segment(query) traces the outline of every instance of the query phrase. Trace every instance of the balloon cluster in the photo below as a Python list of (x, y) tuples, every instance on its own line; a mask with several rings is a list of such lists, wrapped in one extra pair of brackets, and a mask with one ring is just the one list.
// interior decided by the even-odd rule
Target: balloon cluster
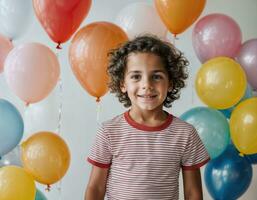
[(252, 168), (251, 164), (256, 164), (257, 146), (257, 98), (253, 97), (252, 90), (256, 90), (257, 64), (257, 39), (249, 40), (242, 44), (242, 34), (239, 25), (230, 17), (226, 15), (216, 13), (205, 16), (198, 21), (194, 27), (192, 36), (193, 46), (196, 54), (202, 64), (196, 76), (195, 83), (196, 91), (200, 99), (209, 107), (199, 107), (191, 109), (182, 114), (181, 118), (195, 126), (212, 160), (207, 165), (205, 171), (205, 180), (206, 186), (211, 196), (215, 199), (237, 199), (245, 192), (250, 184), (252, 177)]

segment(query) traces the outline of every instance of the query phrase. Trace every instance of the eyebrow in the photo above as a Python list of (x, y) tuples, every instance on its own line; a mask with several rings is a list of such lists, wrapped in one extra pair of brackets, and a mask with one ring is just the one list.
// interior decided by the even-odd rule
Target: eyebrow
[[(150, 72), (155, 73), (164, 73), (165, 75), (165, 71), (163, 70), (154, 70)], [(142, 71), (136, 70), (132, 71), (129, 71), (127, 74), (135, 73), (140, 74), (138, 73), (142, 73)]]

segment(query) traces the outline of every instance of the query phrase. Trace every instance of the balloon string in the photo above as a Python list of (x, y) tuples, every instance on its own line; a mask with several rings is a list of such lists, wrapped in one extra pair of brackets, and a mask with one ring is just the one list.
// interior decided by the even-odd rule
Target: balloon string
[(58, 117), (57, 132), (59, 135), (61, 131), (62, 112), (63, 108), (63, 101), (62, 103), (63, 97), (63, 86), (62, 79), (60, 76), (59, 81), (59, 98), (60, 104), (59, 102)]
[(176, 34), (173, 34), (173, 41), (172, 41), (174, 48), (176, 45), (176, 40), (178, 40), (178, 38)]
[(99, 101), (97, 101), (96, 114), (96, 120), (99, 125), (100, 121), (100, 113), (102, 109), (101, 106), (101, 102)]
[[(63, 107), (63, 85), (62, 80), (61, 73), (60, 71), (60, 75), (58, 83), (59, 87), (59, 101), (58, 116), (58, 122), (56, 132), (58, 132), (56, 133), (60, 135), (61, 129), (62, 113)], [(59, 54), (58, 50), (59, 50), (57, 47), (56, 52), (56, 56), (59, 61)]]
[(62, 190), (62, 179), (61, 181), (60, 179), (59, 184), (57, 188), (57, 189), (59, 193), (59, 200), (61, 200)]
[[(59, 86), (59, 100), (58, 117), (58, 121), (56, 133), (60, 135), (61, 133), (61, 126), (62, 118), (63, 102), (63, 85), (61, 73), (60, 71), (60, 77), (58, 82)], [(59, 193), (59, 199), (61, 200), (62, 188), (62, 180), (59, 180), (58, 184), (57, 189)], [(59, 59), (59, 54), (58, 50), (62, 49), (60, 48), (56, 48), (56, 54), (58, 61)]]

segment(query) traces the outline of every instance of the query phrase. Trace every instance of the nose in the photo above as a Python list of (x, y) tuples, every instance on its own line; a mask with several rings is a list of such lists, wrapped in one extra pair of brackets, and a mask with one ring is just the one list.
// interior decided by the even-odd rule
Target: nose
[(146, 77), (142, 79), (142, 89), (147, 90), (147, 89), (152, 90), (153, 88), (152, 82), (150, 78)]

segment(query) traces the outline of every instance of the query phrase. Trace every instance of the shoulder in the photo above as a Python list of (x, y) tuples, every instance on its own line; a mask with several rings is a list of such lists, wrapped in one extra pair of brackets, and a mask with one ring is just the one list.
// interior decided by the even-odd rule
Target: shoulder
[(110, 127), (114, 127), (123, 123), (124, 123), (124, 113), (123, 113), (121, 114), (120, 114), (116, 116), (101, 123), (101, 127), (107, 128)]
[(173, 116), (172, 124), (171, 124), (173, 128), (178, 129), (180, 131), (192, 132), (196, 132), (196, 130), (194, 126), (187, 122), (179, 118), (180, 117)]

